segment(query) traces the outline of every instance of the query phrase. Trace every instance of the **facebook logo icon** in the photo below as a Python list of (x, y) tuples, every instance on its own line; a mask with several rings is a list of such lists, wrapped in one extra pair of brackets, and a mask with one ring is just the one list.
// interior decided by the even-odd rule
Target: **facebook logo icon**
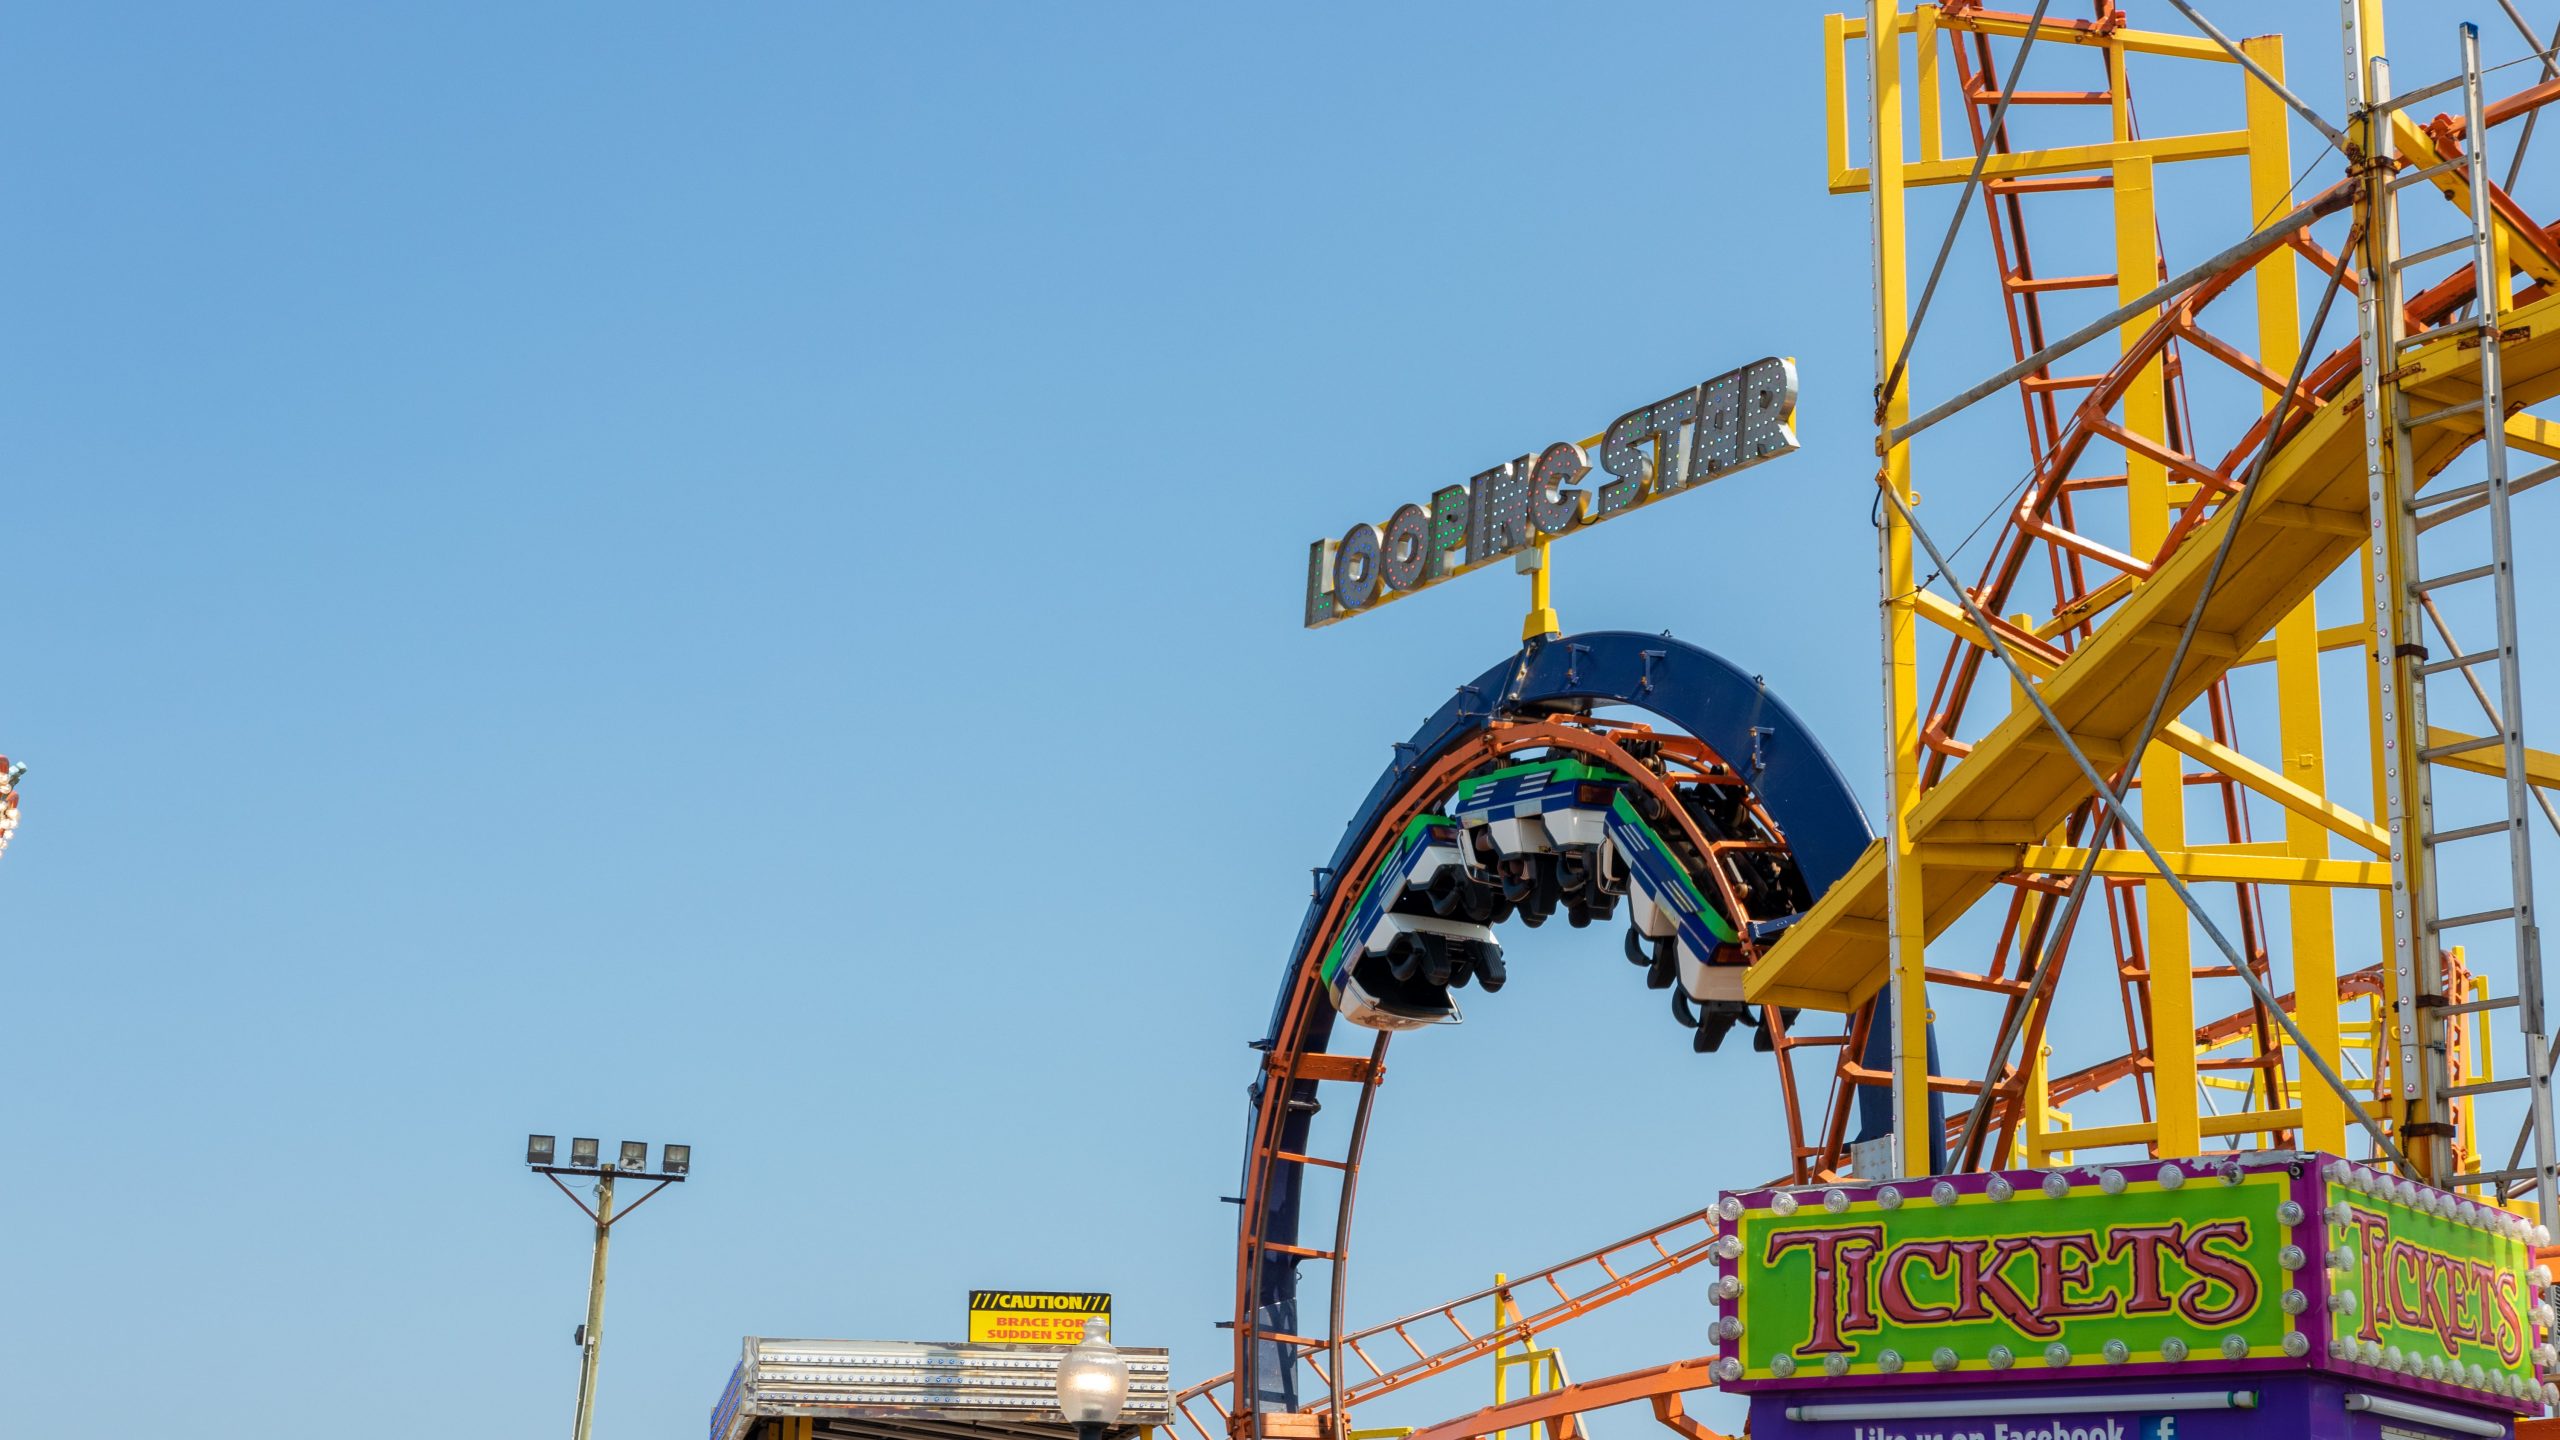
[(2143, 1440), (2176, 1440), (2177, 1432), (2177, 1417), (2173, 1415), (2165, 1415), (2153, 1418), (2143, 1432)]

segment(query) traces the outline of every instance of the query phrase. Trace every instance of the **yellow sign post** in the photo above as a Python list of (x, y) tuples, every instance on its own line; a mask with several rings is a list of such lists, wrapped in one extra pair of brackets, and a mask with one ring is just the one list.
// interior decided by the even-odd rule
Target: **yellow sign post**
[(1086, 1320), (1099, 1318), (1110, 1326), (1112, 1296), (1104, 1292), (1033, 1292), (974, 1289), (969, 1294), (967, 1339), (973, 1343), (1018, 1343), (1069, 1346), (1081, 1341)]

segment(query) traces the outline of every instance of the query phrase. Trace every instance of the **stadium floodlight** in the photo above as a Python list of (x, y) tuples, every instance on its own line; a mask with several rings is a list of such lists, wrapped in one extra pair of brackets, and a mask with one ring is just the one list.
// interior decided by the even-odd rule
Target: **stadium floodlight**
[(662, 1146), (661, 1172), (672, 1175), (684, 1175), (690, 1171), (690, 1145), (670, 1143)]
[[(662, 1190), (683, 1181), (690, 1161), (690, 1146), (664, 1146), (668, 1169), (663, 1173), (648, 1173), (648, 1143), (636, 1141), (617, 1142), (617, 1164), (599, 1163), (603, 1148), (598, 1138), (578, 1137), (571, 1139), (567, 1166), (556, 1165), (557, 1137), (549, 1135), (528, 1136), (527, 1163), (572, 1202), (593, 1225), (593, 1245), (586, 1320), (574, 1334), (582, 1354), (574, 1434), (576, 1440), (589, 1440), (594, 1412), (609, 1235), (611, 1230)], [(626, 1180), (650, 1186), (625, 1206), (616, 1207), (617, 1180)], [(571, 1186), (563, 1181), (564, 1174), (592, 1178), (592, 1185)]]

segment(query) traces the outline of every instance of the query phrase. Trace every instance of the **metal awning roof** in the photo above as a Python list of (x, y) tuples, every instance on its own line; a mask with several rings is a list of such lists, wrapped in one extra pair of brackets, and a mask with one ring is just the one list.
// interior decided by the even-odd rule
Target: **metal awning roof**
[[(760, 1418), (810, 1417), (814, 1435), (852, 1440), (1075, 1440), (1075, 1429), (1055, 1407), (1055, 1372), (1063, 1347), (990, 1343), (745, 1338), (740, 1361), (711, 1417), (709, 1440), (748, 1440)], [(1121, 1422), (1107, 1433), (1120, 1440), (1170, 1420), (1170, 1355), (1162, 1348), (1120, 1347), (1131, 1373), (1130, 1392)]]

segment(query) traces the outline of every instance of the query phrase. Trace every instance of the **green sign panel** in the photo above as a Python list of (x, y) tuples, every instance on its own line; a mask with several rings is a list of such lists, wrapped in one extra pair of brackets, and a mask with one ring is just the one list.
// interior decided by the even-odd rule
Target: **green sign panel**
[(2331, 1285), (2341, 1299), (2334, 1332), (2366, 1363), (2421, 1369), (2430, 1377), (2476, 1388), (2508, 1389), (2533, 1379), (2533, 1294), (2526, 1271), (2532, 1262), (2523, 1226), (2515, 1217), (2359, 1166), (2336, 1163), (2323, 1174)]
[(1714, 1379), (1735, 1388), (1985, 1379), (1998, 1372), (2312, 1370), (2478, 1404), (2489, 1398), (2530, 1414), (2560, 1403), (2548, 1276), (2533, 1259), (2547, 1232), (2506, 1211), (2329, 1155), (2255, 1151), (2240, 1155), (1758, 1191), (1723, 1199)]
[(2300, 1239), (2313, 1238), (2285, 1170), (2195, 1176), (2175, 1167), (2144, 1166), (1787, 1192), (1738, 1216), (1739, 1264), (1727, 1289), (1739, 1288), (1721, 1325), (1744, 1381), (1813, 1376), (1974, 1373), (2301, 1356), (2308, 1353)]

